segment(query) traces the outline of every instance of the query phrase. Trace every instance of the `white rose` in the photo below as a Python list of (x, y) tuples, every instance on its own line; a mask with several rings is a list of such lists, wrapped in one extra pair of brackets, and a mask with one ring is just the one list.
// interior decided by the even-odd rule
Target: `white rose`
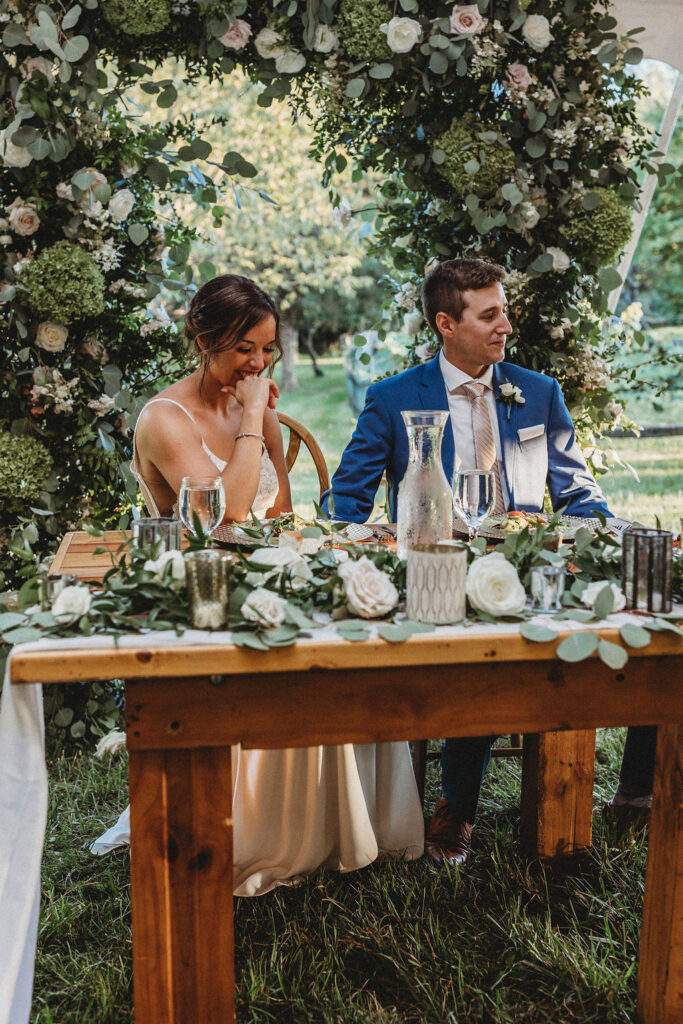
[(422, 36), (422, 29), (420, 23), (413, 19), (405, 17), (394, 17), (386, 24), (380, 26), (380, 30), (386, 33), (389, 49), (396, 53), (406, 53), (410, 51)]
[(171, 564), (171, 580), (184, 584), (186, 574), (184, 558), (182, 552), (175, 550), (170, 550), (162, 553), (157, 559), (145, 561), (143, 568), (147, 571), (151, 572), (155, 574), (154, 579), (158, 582), (162, 581), (164, 570), (169, 563)]
[(569, 267), (571, 262), (569, 256), (562, 250), (556, 247), (548, 246), (545, 251), (552, 256), (553, 262), (552, 270), (559, 272), (565, 272)]
[(432, 346), (433, 342), (429, 341), (415, 347), (414, 351), (417, 358), (424, 362), (434, 357), (437, 351)]
[(348, 201), (342, 198), (338, 206), (333, 209), (332, 214), (334, 220), (336, 224), (343, 228), (347, 228), (353, 223), (353, 211)]
[(487, 19), (483, 18), (476, 3), (468, 5), (455, 5), (452, 9), (450, 17), (450, 27), (452, 32), (463, 35), (471, 35), (479, 33), (487, 25)]
[(21, 236), (28, 236), (34, 233), (38, 228), (40, 224), (40, 220), (35, 206), (29, 203), (24, 203), (20, 200), (16, 200), (9, 209), (9, 225), (15, 233)]
[(540, 214), (534, 204), (529, 202), (522, 203), (522, 209), (523, 225), (526, 229), (530, 230), (534, 228), (540, 219)]
[(73, 200), (73, 192), (71, 184), (65, 182), (57, 183), (56, 189), (56, 193), (59, 198), (67, 200)]
[(247, 620), (256, 622), (268, 628), (280, 626), (285, 620), (286, 616), (287, 602), (278, 595), (262, 587), (258, 587), (247, 597), (240, 609), (241, 615)]
[(28, 166), (32, 162), (33, 158), (27, 148), (15, 145), (11, 140), (10, 135), (16, 131), (17, 126), (14, 123), (0, 132), (0, 157), (5, 165), (9, 167), (23, 168)]
[(613, 606), (612, 611), (616, 612), (620, 611), (625, 607), (626, 601), (625, 597), (620, 588), (614, 583), (610, 584), (605, 581), (598, 580), (588, 584), (581, 596), (581, 600), (583, 604), (592, 609), (599, 594), (606, 587), (611, 587), (613, 594)]
[(417, 309), (413, 311), (405, 314), (403, 320), (403, 328), (405, 332), (411, 335), (417, 335), (423, 326), (424, 320), (421, 312)]
[(251, 585), (257, 585), (263, 581), (275, 579), (279, 582), (282, 575), (285, 570), (289, 571), (292, 589), (301, 589), (312, 576), (312, 572), (309, 565), (301, 555), (291, 548), (259, 548), (250, 557), (249, 561), (256, 565), (266, 567), (264, 572), (257, 568), (246, 573), (246, 582)]
[(477, 609), (497, 617), (520, 613), (525, 606), (526, 595), (515, 568), (499, 551), (476, 559), (469, 567), (466, 583), (466, 593), (472, 606)]
[(525, 404), (525, 399), (522, 395), (521, 389), (517, 386), (513, 386), (513, 393), (514, 401), (519, 404)]
[(125, 188), (114, 193), (111, 197), (108, 203), (108, 208), (112, 221), (123, 221), (127, 219), (135, 203), (135, 196), (130, 189)]
[(262, 29), (254, 39), (254, 45), (259, 55), (263, 58), (275, 58), (284, 52), (284, 48), (280, 45), (283, 39), (282, 35), (268, 27)]
[(306, 60), (303, 54), (298, 51), (293, 49), (282, 51), (276, 58), (275, 65), (277, 71), (281, 73), (292, 74), (299, 72), (306, 65)]
[(372, 618), (385, 615), (397, 606), (399, 598), (398, 591), (389, 577), (375, 566), (373, 562), (364, 555), (356, 561), (348, 560), (341, 565), (338, 571), (343, 583), (344, 591), (349, 609), (355, 614), (363, 618)]
[(102, 416), (109, 412), (114, 407), (115, 403), (114, 399), (106, 394), (102, 394), (99, 398), (89, 400), (87, 404), (97, 415)]
[(76, 586), (65, 586), (58, 594), (52, 606), (52, 614), (56, 621), (62, 623), (71, 622), (84, 615), (89, 611), (91, 602), (91, 595), (88, 589)]
[(140, 171), (138, 163), (132, 163), (120, 162), (120, 168), (121, 176), (127, 179), (131, 178)]
[(238, 18), (235, 23), (229, 26), (227, 30), (222, 35), (218, 37), (220, 42), (227, 48), (237, 50), (241, 50), (247, 43), (252, 33), (252, 29), (248, 22)]
[(59, 352), (64, 350), (66, 340), (68, 336), (68, 330), (65, 326), (50, 321), (46, 321), (39, 324), (36, 336), (36, 346), (41, 349), (51, 352)]
[(533, 14), (528, 15), (522, 28), (522, 35), (531, 48), (537, 51), (541, 51), (545, 49), (553, 39), (550, 29), (550, 25), (548, 19), (542, 15)]
[(509, 397), (513, 396), (515, 390), (515, 386), (510, 382), (506, 382), (500, 385), (500, 392), (503, 397)]
[(318, 52), (323, 53), (328, 53), (338, 48), (339, 42), (338, 35), (330, 26), (323, 24), (319, 24), (316, 30), (313, 43), (313, 49)]
[(20, 72), (25, 79), (29, 78), (33, 73), (38, 72), (46, 77), (50, 81), (52, 70), (52, 62), (44, 57), (34, 56), (25, 59), (20, 66)]

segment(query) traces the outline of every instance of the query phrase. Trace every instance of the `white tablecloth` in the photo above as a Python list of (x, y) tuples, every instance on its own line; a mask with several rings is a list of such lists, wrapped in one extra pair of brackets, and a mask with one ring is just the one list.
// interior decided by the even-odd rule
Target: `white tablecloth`
[[(9, 685), (10, 654), (6, 669), (0, 708), (0, 1024), (28, 1024), (31, 1003), (40, 895), (40, 869), (47, 810), (47, 777), (44, 749), (44, 729), (41, 685)], [(179, 637), (171, 631), (153, 633), (153, 645), (225, 644), (230, 642), (230, 633), (211, 633), (189, 630)], [(48, 639), (20, 646), (21, 651), (92, 647), (115, 647), (114, 639), (105, 635), (86, 638)], [(517, 627), (508, 623), (438, 627), (437, 632), (443, 635), (491, 635), (509, 633)], [(610, 616), (607, 622), (582, 624), (566, 621), (556, 624), (564, 630), (616, 627), (627, 621), (643, 624), (642, 617), (621, 613)], [(338, 638), (335, 628), (330, 623), (298, 643), (312, 645)], [(149, 634), (119, 637), (118, 644), (124, 647), (150, 647)], [(552, 617), (539, 617), (535, 620), (554, 627)], [(368, 624), (372, 636), (376, 627)]]

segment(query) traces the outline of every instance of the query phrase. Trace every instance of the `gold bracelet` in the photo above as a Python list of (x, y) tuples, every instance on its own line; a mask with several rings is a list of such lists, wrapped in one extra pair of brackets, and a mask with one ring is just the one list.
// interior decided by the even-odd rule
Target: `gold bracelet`
[(260, 439), (262, 443), (265, 443), (265, 439), (264, 435), (256, 433), (250, 432), (244, 432), (236, 434), (235, 441), (243, 437), (255, 437)]

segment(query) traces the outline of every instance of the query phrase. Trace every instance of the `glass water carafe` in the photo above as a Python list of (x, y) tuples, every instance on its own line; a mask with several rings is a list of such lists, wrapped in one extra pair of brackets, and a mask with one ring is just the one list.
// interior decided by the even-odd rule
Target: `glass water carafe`
[(402, 412), (408, 435), (409, 447), (409, 463), (398, 490), (397, 531), (397, 555), (406, 558), (408, 548), (418, 544), (432, 544), (452, 538), (453, 520), (452, 493), (441, 462), (441, 447), (444, 428), (449, 416), (448, 411), (436, 410)]

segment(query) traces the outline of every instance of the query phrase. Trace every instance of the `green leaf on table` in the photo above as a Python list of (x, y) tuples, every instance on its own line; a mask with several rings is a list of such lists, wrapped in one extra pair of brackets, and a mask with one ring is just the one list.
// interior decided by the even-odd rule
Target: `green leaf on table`
[(596, 651), (598, 644), (598, 638), (597, 634), (591, 631), (574, 633), (561, 642), (556, 649), (556, 654), (561, 660), (572, 663), (581, 661), (589, 657)]
[(288, 646), (294, 643), (301, 634), (298, 626), (290, 624), (285, 624), (279, 627), (265, 630), (261, 635), (264, 642), (270, 647)]
[(351, 642), (360, 642), (365, 640), (370, 636), (365, 621), (354, 619), (348, 619), (335, 622), (337, 632), (345, 639)]
[(650, 632), (646, 629), (638, 625), (631, 623), (626, 623), (619, 628), (620, 635), (622, 640), (629, 646), (633, 648), (641, 648), (647, 646), (651, 640)]
[(23, 614), (15, 612), (7, 612), (0, 614), (0, 633), (13, 628), (25, 622), (25, 617)]
[(625, 665), (628, 660), (628, 653), (626, 649), (617, 644), (605, 640), (600, 638), (598, 642), (598, 654), (601, 660), (609, 667), (615, 670), (619, 670)]
[(678, 637), (683, 639), (683, 633), (675, 623), (659, 617), (657, 617), (649, 622), (647, 628), (651, 631), (667, 631), (676, 634)]
[(398, 643), (406, 641), (412, 636), (419, 633), (432, 632), (435, 628), (433, 624), (415, 622), (410, 620), (405, 620), (399, 623), (388, 623), (378, 626), (378, 636), (387, 642), (392, 643)]
[(607, 583), (599, 592), (593, 604), (593, 612), (598, 620), (603, 620), (612, 612), (614, 605), (614, 593), (611, 584)]
[(431, 623), (418, 622), (418, 621), (407, 619), (403, 621), (403, 625), (410, 628), (411, 633), (425, 633), (434, 632), (436, 627)]
[(587, 609), (573, 608), (567, 608), (559, 612), (555, 617), (555, 621), (568, 620), (585, 623), (596, 619), (594, 612)]
[(527, 621), (520, 624), (520, 632), (523, 637), (530, 641), (543, 643), (557, 639), (558, 632), (544, 625)]
[(29, 643), (41, 639), (43, 634), (40, 630), (30, 626), (22, 626), (5, 632), (3, 636), (3, 642), (10, 644)]
[(270, 649), (268, 644), (255, 632), (235, 632), (232, 636), (233, 643), (237, 646), (244, 647), (257, 650), (266, 651)]

